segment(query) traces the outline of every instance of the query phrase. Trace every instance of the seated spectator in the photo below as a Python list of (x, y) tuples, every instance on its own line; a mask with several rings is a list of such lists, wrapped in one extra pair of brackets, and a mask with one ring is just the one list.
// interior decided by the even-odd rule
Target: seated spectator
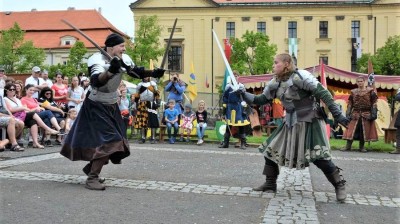
[(27, 107), (22, 105), (21, 101), (15, 96), (15, 84), (9, 84), (5, 86), (5, 97), (4, 99), (6, 107), (12, 114), (15, 118), (17, 120), (24, 122), (25, 126), (30, 129), (31, 134), (34, 148), (44, 148), (44, 145), (39, 144), (38, 139), (38, 125), (51, 134), (58, 134), (59, 132), (52, 129), (46, 125), (43, 121), (38, 115), (38, 114), (32, 111)]
[(15, 84), (16, 88), (15, 95), (18, 99), (21, 99), (22, 97), (22, 93), (24, 85), (22, 81), (20, 80), (16, 80), (14, 84)]
[(69, 133), (70, 130), (74, 122), (75, 121), (78, 114), (76, 109), (75, 108), (71, 108), (73, 109), (69, 110), (68, 115), (66, 121), (65, 129), (65, 133)]
[(68, 86), (63, 83), (64, 77), (62, 73), (61, 72), (57, 72), (56, 75), (56, 81), (51, 88), (54, 92), (54, 96), (53, 98), (60, 108), (64, 110), (64, 112), (67, 112), (68, 110), (67, 104)]
[(197, 145), (201, 145), (204, 141), (204, 139), (205, 131), (207, 127), (207, 112), (205, 109), (205, 102), (204, 100), (200, 100), (198, 104), (198, 109), (196, 113), (196, 115), (197, 125), (196, 125), (198, 140)]
[(7, 131), (8, 139), (4, 139), (1, 141), (0, 142), (0, 151), (4, 151), (5, 147), (8, 143), (11, 143), (11, 146), (10, 151), (24, 151), (24, 148), (19, 146), (16, 139), (16, 119), (11, 116), (6, 114), (0, 113), (0, 127), (7, 127)]
[[(57, 104), (54, 100), (53, 97), (53, 91), (48, 87), (44, 87), (40, 92), (38, 101), (41, 107), (52, 112), (58, 123), (62, 130), (65, 126), (65, 113)], [(46, 146), (50, 146), (51, 144), (50, 136), (46, 134), (46, 138), (42, 141)], [(61, 145), (61, 135), (58, 135), (56, 141), (56, 145)]]
[[(170, 99), (168, 104), (169, 108), (164, 111), (165, 122), (167, 127), (167, 131), (170, 145), (171, 144), (174, 144), (176, 140), (176, 137), (178, 132), (179, 124), (178, 126), (178, 121), (179, 113), (177, 109), (175, 109), (175, 100)], [(171, 132), (172, 127), (174, 128), (174, 133), (172, 137)]]
[(193, 128), (193, 121), (195, 118), (195, 114), (192, 110), (192, 108), (191, 104), (186, 104), (184, 108), (184, 112), (181, 115), (181, 121), (182, 121), (180, 125), (181, 130), (181, 134), (180, 141), (183, 142), (184, 140), (184, 133), (186, 130), (187, 134), (186, 142), (190, 142), (190, 135)]
[[(19, 120), (20, 119), (14, 119), (14, 117), (10, 115), (12, 115), (12, 114), (7, 108), (4, 98), (0, 96), (0, 113), (4, 114), (4, 116), (9, 116), (12, 118), (11, 121), (7, 121), (7, 123), (13, 123), (14, 125), (14, 129), (10, 129), (11, 127), (7, 129), (7, 132), (10, 132), (11, 137), (9, 137), (9, 139), (14, 145), (11, 146), (15, 146), (15, 142), (13, 140), (14, 138), (19, 139), (22, 135), (24, 126), (24, 122)], [(21, 147), (23, 147), (23, 144), (16, 140)], [(2, 94), (6, 95), (4, 90)]]

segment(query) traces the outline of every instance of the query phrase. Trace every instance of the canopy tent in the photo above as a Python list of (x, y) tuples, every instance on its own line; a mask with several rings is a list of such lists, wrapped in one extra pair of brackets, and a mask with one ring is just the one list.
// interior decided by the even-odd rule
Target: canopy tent
[[(325, 74), (327, 81), (328, 89), (343, 94), (349, 94), (351, 89), (357, 88), (356, 82), (356, 78), (360, 76), (367, 78), (369, 74), (364, 74), (360, 73), (344, 71), (324, 64), (325, 70)], [(384, 94), (385, 96), (389, 96), (395, 93), (400, 87), (400, 76), (375, 75), (375, 85), (379, 94)], [(268, 81), (269, 81), (273, 78), (273, 74), (263, 74), (265, 75), (242, 76), (239, 77), (239, 82), (244, 84), (248, 88), (253, 88), (264, 87)], [(320, 65), (316, 65), (305, 69), (311, 73), (316, 77), (320, 77)]]
[(122, 81), (126, 86), (128, 90), (129, 95), (130, 94), (132, 94), (136, 93), (137, 85), (129, 82), (125, 80), (122, 80)]

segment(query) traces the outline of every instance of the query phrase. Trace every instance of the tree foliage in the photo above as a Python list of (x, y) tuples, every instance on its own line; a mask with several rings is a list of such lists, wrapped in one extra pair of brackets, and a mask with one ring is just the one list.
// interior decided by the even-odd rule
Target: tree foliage
[(17, 73), (30, 72), (30, 69), (34, 66), (41, 66), (45, 59), (45, 55), (44, 50), (39, 48), (35, 48), (32, 41), (28, 41), (24, 40), (25, 33), (16, 22), (13, 27), (7, 30), (2, 30), (0, 38), (0, 65), (4, 66), (7, 73)]
[(156, 15), (151, 16), (143, 16), (139, 18), (138, 23), (138, 28), (135, 34), (134, 44), (129, 42), (125, 45), (127, 50), (126, 52), (138, 66), (143, 66), (148, 69), (151, 58), (155, 62), (159, 56), (163, 55), (164, 51), (163, 45), (159, 43), (159, 39), (162, 29), (160, 25), (158, 25), (158, 19)]
[(79, 73), (77, 72), (83, 69), (81, 68), (86, 68), (87, 66), (83, 61), (84, 57), (87, 52), (87, 50), (83, 42), (79, 41), (78, 40), (70, 50), (68, 65), (76, 69), (76, 73)]
[(375, 55), (367, 54), (362, 54), (361, 58), (357, 59), (357, 71), (363, 73), (368, 73), (368, 60), (370, 59), (372, 62), (375, 74), (386, 75), (400, 75), (400, 34), (395, 36), (389, 37), (384, 46), (378, 49)]
[(231, 58), (230, 57), (232, 69), (237, 71), (242, 74), (252, 74), (250, 75), (264, 74), (268, 73), (272, 70), (273, 60), (277, 50), (277, 45), (269, 43), (269, 38), (267, 35), (257, 32), (250, 31), (246, 31), (243, 35), (241, 39), (236, 38), (232, 38), (230, 41), (233, 47)]

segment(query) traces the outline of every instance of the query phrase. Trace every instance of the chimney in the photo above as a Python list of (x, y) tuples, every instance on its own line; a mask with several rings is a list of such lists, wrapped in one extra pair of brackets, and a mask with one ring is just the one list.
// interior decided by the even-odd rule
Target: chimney
[(32, 12), (34, 12), (38, 10), (36, 8), (32, 8), (31, 11)]
[(75, 7), (68, 7), (67, 10), (75, 10)]
[(98, 9), (99, 14), (102, 14), (102, 8), (100, 6)]

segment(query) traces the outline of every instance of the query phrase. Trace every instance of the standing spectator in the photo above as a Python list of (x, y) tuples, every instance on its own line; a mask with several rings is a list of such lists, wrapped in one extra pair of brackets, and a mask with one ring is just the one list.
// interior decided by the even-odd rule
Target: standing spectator
[(124, 89), (120, 91), (120, 95), (117, 102), (119, 107), (119, 109), (125, 125), (124, 129), (126, 130), (128, 126), (129, 122), (129, 107), (130, 101), (127, 96), (127, 91), (128, 90)]
[(336, 196), (337, 200), (341, 202), (345, 200), (347, 195), (345, 189), (345, 181), (340, 174), (340, 169), (332, 162), (329, 143), (326, 133), (326, 125), (322, 117), (314, 106), (320, 102), (315, 99), (321, 99), (329, 109), (336, 121), (345, 126), (349, 123), (348, 119), (342, 115), (338, 105), (334, 103), (333, 98), (329, 91), (324, 88), (312, 74), (305, 70), (297, 70), (294, 64), (292, 57), (286, 53), (275, 55), (273, 67), (274, 78), (270, 81), (264, 89), (262, 94), (256, 95), (245, 92), (245, 89), (239, 89), (245, 101), (249, 104), (262, 105), (275, 98), (279, 98), (285, 107), (287, 113), (283, 125), (279, 126), (258, 149), (264, 156), (265, 161), (264, 166), (263, 173), (266, 177), (264, 184), (252, 190), (256, 191), (271, 192), (276, 192), (277, 188), (277, 180), (279, 173), (279, 166), (284, 166), (288, 168), (305, 169), (310, 163), (314, 163), (325, 175), (335, 188)]
[(185, 83), (179, 78), (179, 74), (174, 72), (168, 84), (166, 85), (165, 90), (165, 91), (169, 92), (169, 94), (167, 98), (167, 101), (171, 100), (171, 99), (175, 101), (175, 109), (178, 111), (179, 115), (182, 114), (183, 110), (183, 95), (185, 91), (186, 87)]
[(364, 146), (366, 141), (377, 141), (378, 139), (375, 120), (377, 119), (377, 95), (373, 88), (366, 87), (364, 77), (361, 76), (356, 79), (358, 88), (352, 90), (348, 100), (348, 105), (346, 114), (351, 120), (347, 129), (344, 133), (342, 138), (347, 140), (346, 146), (340, 151), (350, 151), (353, 140), (359, 140), (359, 152), (367, 152)]
[(56, 74), (56, 81), (51, 88), (54, 92), (54, 96), (53, 98), (60, 108), (64, 110), (64, 112), (67, 112), (68, 110), (67, 104), (68, 86), (63, 83), (64, 77), (64, 76), (62, 73), (58, 71)]
[(86, 96), (88, 91), (90, 91), (90, 80), (85, 76), (84, 76), (81, 78), (80, 85), (83, 89), (84, 91), (84, 95)]
[(32, 85), (33, 87), (34, 93), (32, 96), (33, 98), (38, 99), (38, 92), (45, 87), (49, 86), (48, 85), (43, 79), (39, 77), (41, 73), (41, 71), (40, 67), (36, 66), (35, 65), (32, 69), (32, 75), (26, 79), (25, 83), (25, 87), (28, 85)]
[(68, 109), (75, 108), (76, 108), (78, 113), (81, 107), (85, 97), (84, 92), (84, 90), (79, 84), (78, 76), (77, 78), (76, 76), (72, 78), (72, 82), (71, 85), (68, 90), (67, 100), (68, 102)]
[(45, 82), (47, 83), (47, 87), (51, 88), (53, 84), (52, 80), (50, 80), (48, 76), (48, 72), (47, 70), (43, 70), (41, 73), (41, 77), (44, 81)]
[(151, 130), (151, 136), (150, 143), (153, 144), (155, 143), (155, 134), (156, 130), (159, 126), (158, 114), (157, 110), (159, 106), (159, 93), (156, 82), (150, 80), (150, 77), (148, 77), (143, 79), (137, 86), (137, 93), (136, 95), (137, 109), (135, 127), (136, 128), (141, 130), (141, 139), (139, 143), (144, 143), (146, 138), (147, 133), (147, 129), (150, 128)]
[(79, 72), (77, 78), (78, 76), (79, 83), (81, 83), (83, 77), (86, 77), (84, 72)]
[(65, 86), (69, 87), (69, 77), (68, 76), (64, 76), (63, 79), (63, 81), (62, 81), (64, 85), (67, 85)]
[(18, 99), (21, 99), (22, 97), (23, 88), (24, 86), (22, 81), (20, 80), (16, 80), (15, 83), (16, 88), (15, 95)]
[[(397, 128), (396, 133), (396, 149), (393, 151), (389, 153), (394, 154), (400, 154), (400, 109), (397, 113), (397, 117), (393, 119), (396, 119), (394, 124), (395, 125), (393, 126)], [(399, 88), (394, 100), (400, 102), (400, 88)]]
[[(223, 102), (226, 108), (225, 118), (227, 123), (226, 126), (226, 131), (224, 135), (224, 139), (223, 143), (218, 148), (228, 148), (231, 135), (232, 127), (237, 127), (240, 140), (240, 148), (244, 150), (246, 149), (246, 143), (245, 126), (249, 125), (248, 117), (246, 111), (245, 112), (247, 105), (243, 105), (240, 93), (238, 91), (234, 91), (232, 83), (228, 83), (223, 94)], [(235, 77), (238, 81), (239, 74), (235, 71), (234, 72)], [(237, 84), (242, 88), (244, 88), (244, 86), (241, 82)]]
[(204, 100), (200, 100), (198, 104), (198, 110), (196, 111), (196, 115), (197, 125), (196, 125), (198, 140), (197, 145), (201, 145), (204, 141), (205, 129), (206, 131), (207, 125), (207, 112), (205, 109), (206, 105)]
[(181, 130), (181, 134), (180, 141), (183, 142), (184, 140), (184, 133), (186, 130), (187, 134), (187, 137), (186, 142), (190, 142), (190, 135), (192, 131), (193, 127), (193, 121), (196, 117), (194, 111), (193, 113), (191, 104), (187, 103), (185, 106), (184, 112), (181, 115), (181, 122), (180, 126)]
[[(171, 99), (168, 102), (168, 104), (169, 108), (164, 111), (164, 115), (167, 128), (167, 130), (169, 141), (170, 144), (174, 144), (176, 140), (176, 138), (178, 131), (179, 126), (178, 121), (179, 112), (178, 111), (175, 106), (175, 100)], [(171, 133), (171, 129), (174, 128), (174, 133), (172, 137)]]
[(4, 67), (0, 67), (0, 96), (3, 96), (4, 93), (5, 81), (6, 78), (5, 71)]

